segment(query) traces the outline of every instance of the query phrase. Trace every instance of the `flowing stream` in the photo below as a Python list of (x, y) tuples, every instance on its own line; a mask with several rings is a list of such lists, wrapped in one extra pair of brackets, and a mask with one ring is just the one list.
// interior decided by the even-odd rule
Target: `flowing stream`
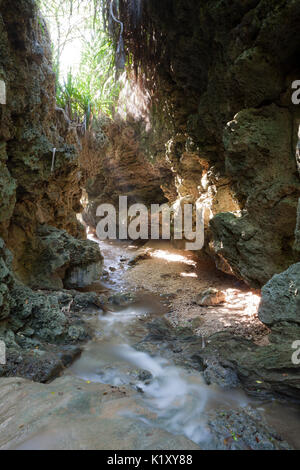
[[(207, 426), (207, 413), (215, 408), (230, 409), (251, 405), (258, 408), (269, 420), (288, 442), (300, 449), (300, 413), (298, 407), (280, 405), (273, 401), (266, 404), (255, 402), (240, 390), (225, 391), (215, 386), (207, 386), (201, 373), (175, 365), (172, 359), (138, 350), (135, 346), (149, 333), (145, 325), (155, 318), (162, 316), (167, 311), (159, 296), (141, 292), (133, 303), (124, 307), (117, 307), (113, 310), (95, 317), (91, 317), (96, 337), (86, 346), (82, 355), (67, 372), (87, 381), (104, 383), (116, 386), (126, 385), (137, 391), (138, 401), (153, 414), (153, 420), (138, 413), (135, 418), (167, 430), (172, 433), (184, 435), (205, 449), (210, 447), (210, 436)], [(103, 287), (114, 288), (119, 292), (125, 289), (123, 281), (127, 265), (123, 261), (129, 258), (134, 247), (123, 244), (114, 245), (101, 242), (101, 250), (104, 255), (107, 270), (112, 269), (109, 279)], [(124, 415), (129, 412), (124, 410)]]
[[(157, 300), (144, 295), (141, 300), (131, 306), (120, 309), (98, 318), (96, 329), (96, 338), (86, 348), (80, 359), (75, 362), (68, 372), (87, 381), (104, 383), (116, 386), (127, 385), (137, 390), (142, 405), (155, 414), (155, 422), (148, 422), (176, 434), (182, 434), (199, 444), (209, 441), (209, 434), (206, 427), (205, 412), (218, 404), (230, 408), (238, 406), (245, 406), (250, 400), (240, 391), (225, 392), (206, 385), (200, 373), (193, 373), (160, 356), (153, 357), (146, 352), (137, 350), (132, 346), (148, 334), (144, 325), (147, 318), (159, 315), (163, 309)], [(143, 416), (136, 415), (137, 419), (148, 420)]]

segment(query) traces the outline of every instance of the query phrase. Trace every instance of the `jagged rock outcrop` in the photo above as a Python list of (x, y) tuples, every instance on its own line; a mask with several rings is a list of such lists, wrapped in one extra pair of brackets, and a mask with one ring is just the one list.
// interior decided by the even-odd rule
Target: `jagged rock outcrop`
[(22, 376), (37, 381), (46, 382), (54, 378), (81, 353), (80, 344), (88, 340), (91, 332), (82, 317), (82, 312), (98, 315), (103, 312), (103, 308), (107, 301), (106, 297), (92, 293), (81, 293), (76, 290), (63, 290), (57, 291), (33, 290), (16, 279), (12, 272), (9, 272), (11, 283), (6, 291), (7, 295), (1, 306), (0, 340), (5, 341), (7, 364), (0, 367), (0, 376)]
[(37, 236), (35, 240), (35, 250), (27, 255), (26, 260), (26, 268), (28, 273), (27, 282), (31, 287), (50, 289), (59, 289), (64, 287), (84, 287), (89, 285), (100, 278), (102, 272), (103, 258), (97, 244), (88, 240), (83, 243), (79, 240), (71, 236), (65, 231), (56, 229), (50, 226), (42, 225), (37, 228)]
[(224, 134), (225, 156), (225, 168), (232, 178), (239, 198), (246, 201), (244, 210), (240, 216), (229, 214), (219, 214), (214, 217), (211, 222), (213, 241), (212, 245), (216, 253), (228, 261), (234, 273), (252, 284), (258, 282), (262, 285), (269, 280), (273, 274), (281, 270), (280, 266), (285, 267), (291, 264), (296, 258), (293, 252), (293, 234), (295, 229), (299, 190), (299, 180), (296, 173), (295, 163), (291, 150), (291, 140), (292, 134), (291, 115), (287, 109), (282, 109), (275, 105), (270, 105), (258, 110), (254, 109), (246, 110), (237, 114), (232, 122), (228, 124)]
[[(55, 75), (51, 67), (51, 47), (46, 25), (37, 10), (36, 2), (32, 0), (22, 0), (16, 3), (2, 0), (0, 34), (2, 46), (0, 56), (0, 79), (5, 83), (6, 93), (6, 104), (0, 104), (0, 118), (1, 122), (0, 133), (1, 161), (0, 186), (0, 234), (14, 255), (13, 267), (22, 278), (22, 264), (26, 253), (31, 250), (36, 233), (37, 226), (44, 223), (67, 230), (72, 236), (83, 236), (83, 230), (77, 222), (76, 213), (80, 211), (80, 201), (81, 193), (80, 184), (81, 176), (78, 166), (78, 151), (80, 147), (76, 132), (70, 125), (63, 111), (55, 107)], [(56, 149), (54, 165), (52, 169), (53, 149)]]
[[(81, 210), (80, 204), (82, 175), (77, 161), (81, 147), (76, 133), (63, 110), (56, 108), (55, 97), (55, 76), (51, 64), (51, 45), (45, 22), (38, 12), (36, 0), (22, 0), (15, 2), (8, 0), (0, 0), (0, 81), (1, 85), (0, 126), (0, 339), (4, 340), (7, 348), (7, 366), (1, 368), (0, 375), (21, 375), (45, 382), (59, 373), (67, 362), (80, 351), (68, 349), (71, 344), (86, 339), (88, 334), (81, 321), (67, 315), (55, 294), (33, 290), (29, 287), (59, 289), (68, 284), (73, 287), (99, 276), (103, 259), (97, 245), (74, 237), (84, 237), (84, 229), (78, 222), (75, 214)], [(84, 271), (88, 267), (88, 277)]]
[(300, 258), (293, 248), (297, 209), (300, 187), (295, 156), (300, 115), (300, 108), (292, 103), (292, 82), (299, 77), (298, 57), (300, 6), (298, 1), (262, 0), (232, 1), (230, 5), (222, 1), (198, 2), (161, 1), (143, 2), (142, 16), (138, 20), (130, 10), (128, 2), (124, 0), (120, 7), (120, 15), (125, 24), (125, 44), (132, 54), (137, 70), (140, 65), (147, 77), (143, 84), (152, 94), (151, 133), (163, 138), (159, 152), (153, 150), (151, 155), (161, 154), (166, 143), (165, 157), (174, 175), (178, 197), (188, 197), (190, 202), (200, 200), (210, 211), (210, 222), (207, 233), (208, 248), (219, 268), (244, 280), (252, 286), (261, 287), (275, 274), (281, 272)]
[[(288, 322), (294, 324), (295, 329), (300, 328), (300, 262), (288, 268), (288, 270), (283, 273), (274, 276), (262, 289), (262, 299), (259, 311), (259, 317), (263, 323), (272, 328), (280, 323)], [(300, 330), (298, 333), (300, 339)]]

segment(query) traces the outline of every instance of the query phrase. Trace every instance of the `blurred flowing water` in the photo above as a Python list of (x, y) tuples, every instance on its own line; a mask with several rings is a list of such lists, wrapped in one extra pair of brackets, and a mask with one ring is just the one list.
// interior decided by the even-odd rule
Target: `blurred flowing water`
[[(141, 292), (133, 304), (116, 308), (105, 315), (99, 315), (93, 322), (95, 337), (86, 347), (80, 358), (75, 362), (67, 372), (87, 381), (109, 384), (113, 386), (127, 385), (137, 391), (137, 401), (154, 416), (151, 420), (139, 412), (135, 413), (124, 410), (122, 414), (142, 420), (150, 425), (162, 428), (174, 434), (184, 435), (204, 448), (209, 448), (210, 435), (207, 423), (209, 411), (216, 409), (234, 409), (251, 405), (259, 409), (278, 430), (294, 445), (300, 446), (300, 418), (299, 408), (288, 407), (272, 402), (263, 405), (250, 398), (241, 390), (225, 390), (213, 385), (208, 386), (200, 372), (175, 365), (171, 359), (136, 349), (136, 345), (149, 333), (146, 324), (158, 317), (163, 316), (166, 310), (159, 296)], [(127, 268), (126, 264), (120, 265), (120, 258), (128, 257), (135, 248), (127, 244), (118, 244), (99, 242), (106, 261), (106, 267), (114, 267), (105, 286), (123, 291), (124, 287), (122, 279)], [(285, 420), (289, 415), (289, 423)]]

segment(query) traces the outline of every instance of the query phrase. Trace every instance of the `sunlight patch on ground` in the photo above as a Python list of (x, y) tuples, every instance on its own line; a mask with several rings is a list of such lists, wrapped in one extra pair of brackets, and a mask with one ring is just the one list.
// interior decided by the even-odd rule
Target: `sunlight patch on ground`
[(170, 251), (161, 250), (157, 250), (151, 253), (151, 257), (160, 259), (165, 260), (168, 262), (178, 262), (193, 266), (196, 266), (196, 262), (182, 255), (177, 254), (169, 252)]
[(228, 289), (225, 291), (226, 297), (226, 302), (230, 304), (236, 308), (240, 308), (243, 312), (244, 315), (252, 316), (257, 314), (258, 308), (261, 300), (260, 296), (252, 292), (247, 292), (247, 293), (235, 290), (236, 289)]
[(183, 277), (197, 278), (198, 277), (196, 273), (189, 273), (184, 272), (180, 273), (180, 276)]

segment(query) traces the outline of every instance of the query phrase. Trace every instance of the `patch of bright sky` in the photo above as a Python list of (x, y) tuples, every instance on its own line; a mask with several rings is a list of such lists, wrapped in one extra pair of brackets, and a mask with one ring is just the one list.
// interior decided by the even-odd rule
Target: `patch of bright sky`
[[(75, 75), (79, 69), (84, 42), (90, 40), (91, 32), (87, 26), (86, 20), (91, 16), (91, 2), (88, 0), (78, 0), (77, 5), (73, 6), (72, 14), (70, 16), (69, 1), (55, 0), (42, 8), (42, 13), (46, 20), (50, 31), (51, 39), (56, 48), (59, 43), (65, 42), (60, 58), (60, 80), (65, 80), (70, 69)], [(54, 15), (53, 5), (56, 6), (60, 4), (62, 8), (57, 8), (57, 13)]]
[(75, 74), (79, 71), (80, 64), (82, 51), (82, 41), (78, 39), (74, 39), (68, 44), (66, 46), (61, 56), (60, 75), (61, 79), (66, 79), (67, 75), (70, 70)]

